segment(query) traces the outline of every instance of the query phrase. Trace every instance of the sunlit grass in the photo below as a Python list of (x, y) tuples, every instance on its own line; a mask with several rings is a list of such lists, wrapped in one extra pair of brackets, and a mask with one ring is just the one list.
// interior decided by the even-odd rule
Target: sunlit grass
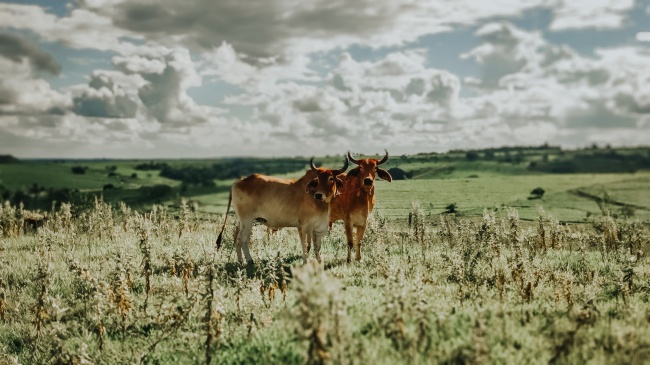
[[(371, 218), (362, 247), (363, 261), (347, 264), (343, 227), (337, 223), (323, 242), (323, 267), (313, 262), (303, 266), (296, 229), (284, 229), (268, 237), (263, 225), (254, 228), (252, 240), (253, 267), (238, 265), (232, 241), (234, 225), (229, 223), (224, 246), (218, 252), (213, 244), (221, 219), (207, 219), (184, 203), (172, 214), (160, 205), (145, 213), (97, 201), (93, 209), (74, 216), (66, 205), (33, 235), (7, 228), (0, 242), (0, 362), (29, 364), (34, 363), (234, 363), (296, 364), (313, 363), (551, 363), (642, 363), (650, 360), (650, 297), (649, 232), (646, 222), (597, 216), (592, 224), (562, 225), (550, 214), (538, 211), (533, 221), (521, 221), (516, 210), (506, 210), (502, 216), (488, 210), (473, 218), (426, 214), (427, 204), (410, 204), (412, 224), (386, 217), (380, 208)], [(18, 224), (19, 208), (4, 206), (0, 212), (1, 227)]]

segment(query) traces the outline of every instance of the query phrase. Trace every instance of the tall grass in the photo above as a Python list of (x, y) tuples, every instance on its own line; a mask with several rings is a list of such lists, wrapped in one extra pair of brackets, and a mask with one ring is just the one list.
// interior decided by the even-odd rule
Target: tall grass
[(501, 218), (488, 209), (475, 220), (448, 215), (427, 215), (417, 202), (411, 205), (411, 223), (392, 221), (376, 214), (369, 219), (362, 263), (346, 264), (343, 227), (337, 223), (323, 242), (323, 264), (312, 262), (302, 266), (298, 238), (293, 229), (286, 229), (269, 236), (263, 226), (256, 226), (253, 233), (255, 266), (241, 266), (234, 261), (233, 226), (229, 226), (221, 250), (213, 246), (217, 221), (204, 218), (184, 201), (177, 216), (160, 205), (147, 212), (136, 212), (123, 205), (114, 207), (98, 199), (91, 210), (82, 212), (64, 203), (35, 234), (18, 230), (21, 208), (3, 204), (0, 215), (3, 238), (0, 242), (0, 363), (220, 363), (313, 364), (388, 363), (641, 363), (650, 361), (650, 266), (647, 258), (650, 248), (648, 223), (605, 215), (590, 225), (566, 225), (541, 210), (534, 221), (522, 222), (514, 209)]

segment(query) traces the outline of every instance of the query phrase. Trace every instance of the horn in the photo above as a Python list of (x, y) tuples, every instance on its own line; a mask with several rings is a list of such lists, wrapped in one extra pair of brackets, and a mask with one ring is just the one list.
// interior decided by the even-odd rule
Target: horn
[(346, 157), (344, 161), (344, 167), (338, 170), (332, 170), (334, 176), (338, 175), (346, 171), (348, 167), (348, 158)]
[(388, 160), (389, 155), (386, 149), (385, 151), (385, 155), (378, 163), (378, 165), (380, 165), (384, 163)]
[(317, 168), (315, 166), (313, 160), (314, 162), (314, 157), (312, 157), (310, 161), (310, 166), (313, 171), (317, 171)]
[(357, 160), (352, 157), (349, 151), (348, 150), (347, 157), (351, 162), (352, 162), (358, 165), (360, 164), (360, 161)]

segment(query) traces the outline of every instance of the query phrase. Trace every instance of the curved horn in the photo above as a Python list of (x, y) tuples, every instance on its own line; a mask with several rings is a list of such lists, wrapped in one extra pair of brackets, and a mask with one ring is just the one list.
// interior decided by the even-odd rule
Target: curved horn
[(312, 170), (316, 172), (317, 170), (317, 168), (315, 166), (313, 160), (314, 162), (314, 157), (312, 157), (310, 161), (310, 166)]
[(378, 165), (380, 165), (384, 163), (388, 160), (389, 155), (386, 149), (385, 151), (385, 155), (378, 163)]
[(338, 175), (346, 171), (348, 167), (348, 158), (345, 158), (344, 165), (344, 167), (338, 170), (332, 170), (334, 176)]
[(347, 156), (349, 160), (357, 165), (361, 164), (359, 163), (361, 162), (357, 160), (352, 157), (349, 151), (348, 150)]

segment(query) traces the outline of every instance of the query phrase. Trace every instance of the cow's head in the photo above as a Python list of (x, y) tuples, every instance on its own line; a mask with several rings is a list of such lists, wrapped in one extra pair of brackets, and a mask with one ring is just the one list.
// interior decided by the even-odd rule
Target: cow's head
[(380, 160), (371, 158), (355, 160), (348, 151), (348, 159), (352, 162), (357, 165), (357, 166), (348, 172), (347, 177), (358, 179), (359, 185), (364, 189), (368, 191), (374, 186), (375, 177), (391, 182), (393, 177), (385, 170), (378, 167), (387, 161), (389, 156), (387, 151), (385, 151), (385, 156)]
[(347, 170), (348, 166), (348, 161), (346, 157), (344, 167), (337, 170), (331, 170), (320, 167), (318, 168), (313, 164), (313, 157), (310, 162), (311, 170), (316, 174), (316, 178), (314, 178), (307, 184), (306, 191), (314, 197), (318, 201), (329, 203), (334, 196), (338, 194), (338, 189), (342, 188), (343, 184), (342, 180), (337, 176)]

